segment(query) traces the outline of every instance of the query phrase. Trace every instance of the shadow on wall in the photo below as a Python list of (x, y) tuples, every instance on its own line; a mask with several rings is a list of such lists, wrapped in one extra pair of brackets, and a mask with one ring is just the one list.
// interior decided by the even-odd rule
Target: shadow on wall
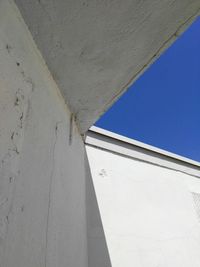
[(87, 224), (87, 228), (88, 250), (88, 266), (91, 267), (112, 267), (107, 246), (104, 232), (100, 214), (98, 205), (94, 188), (91, 174), (90, 169), (88, 162), (87, 155), (86, 156), (85, 164), (86, 166), (86, 202)]

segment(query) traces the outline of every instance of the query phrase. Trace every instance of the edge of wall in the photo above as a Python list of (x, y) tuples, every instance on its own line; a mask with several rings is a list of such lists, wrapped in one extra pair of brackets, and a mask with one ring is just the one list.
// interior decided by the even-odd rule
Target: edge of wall
[(108, 131), (94, 126), (89, 129), (86, 135), (85, 144), (91, 146), (101, 149), (109, 151), (112, 153), (116, 153), (122, 155), (126, 157), (132, 158), (149, 163), (150, 164), (161, 166), (170, 169), (182, 172), (193, 176), (200, 179), (200, 163), (198, 162), (161, 149), (148, 145), (143, 143)]

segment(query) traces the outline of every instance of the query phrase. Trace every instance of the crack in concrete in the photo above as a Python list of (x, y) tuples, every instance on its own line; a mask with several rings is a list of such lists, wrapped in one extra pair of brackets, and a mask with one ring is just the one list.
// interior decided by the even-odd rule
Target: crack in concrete
[(69, 135), (69, 145), (72, 145), (73, 135), (73, 126), (74, 118), (75, 118), (73, 113), (72, 112), (70, 116), (70, 120)]
[(0, 203), (0, 207), (4, 206), (8, 201), (8, 198), (4, 198)]
[(47, 267), (47, 255), (48, 243), (49, 225), (50, 211), (51, 203), (52, 187), (54, 171), (55, 159), (55, 152), (56, 146), (58, 135), (58, 125), (62, 123), (61, 121), (60, 121), (56, 123), (55, 128), (55, 138), (54, 143), (52, 149), (52, 169), (50, 175), (49, 189), (48, 200), (47, 220), (46, 227), (45, 247), (45, 267)]
[(8, 43), (6, 46), (6, 49), (8, 53), (9, 55), (12, 49), (12, 45), (11, 47)]
[[(18, 88), (15, 94), (14, 104), (17, 114), (17, 123), (15, 127), (12, 131), (10, 137), (10, 141), (9, 146), (0, 163), (0, 169), (3, 179), (8, 179), (9, 188), (8, 186), (8, 192), (5, 192), (6, 196), (5, 201), (0, 203), (0, 209), (5, 205), (7, 210), (5, 215), (1, 219), (0, 217), (1, 222), (0, 227), (0, 238), (5, 238), (8, 230), (8, 226), (10, 221), (10, 215), (12, 212), (13, 203), (15, 195), (14, 193), (16, 187), (16, 183), (13, 183), (16, 177), (20, 174), (19, 167), (19, 155), (21, 151), (23, 142), (24, 130), (24, 124), (26, 120), (27, 116), (27, 112), (29, 105), (30, 92), (34, 90), (28, 90), (28, 93), (20, 88)], [(14, 165), (14, 170), (13, 168)]]

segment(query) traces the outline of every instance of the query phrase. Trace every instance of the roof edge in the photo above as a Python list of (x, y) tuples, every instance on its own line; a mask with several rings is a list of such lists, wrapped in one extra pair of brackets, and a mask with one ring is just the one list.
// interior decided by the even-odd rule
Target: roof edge
[(196, 161), (178, 155), (158, 148), (126, 137), (103, 129), (95, 126), (94, 126), (89, 129), (86, 135), (85, 144), (102, 149), (122, 155), (127, 157), (134, 158), (140, 160), (145, 161), (152, 164), (157, 165), (179, 171), (192, 175), (196, 177), (200, 178), (200, 163)]

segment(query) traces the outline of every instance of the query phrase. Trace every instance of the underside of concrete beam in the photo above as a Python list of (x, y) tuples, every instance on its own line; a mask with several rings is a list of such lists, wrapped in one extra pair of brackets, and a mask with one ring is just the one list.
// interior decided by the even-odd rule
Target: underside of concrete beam
[(32, 34), (34, 39), (46, 62), (65, 99), (76, 119), (81, 132), (84, 133), (113, 103), (135, 80), (162, 53), (198, 15), (200, 7), (200, 0), (155, 0), (149, 1), (139, 0), (70, 0), (66, 1), (60, 0), (39, 0), (35, 1), (25, 0), (15, 0)]

